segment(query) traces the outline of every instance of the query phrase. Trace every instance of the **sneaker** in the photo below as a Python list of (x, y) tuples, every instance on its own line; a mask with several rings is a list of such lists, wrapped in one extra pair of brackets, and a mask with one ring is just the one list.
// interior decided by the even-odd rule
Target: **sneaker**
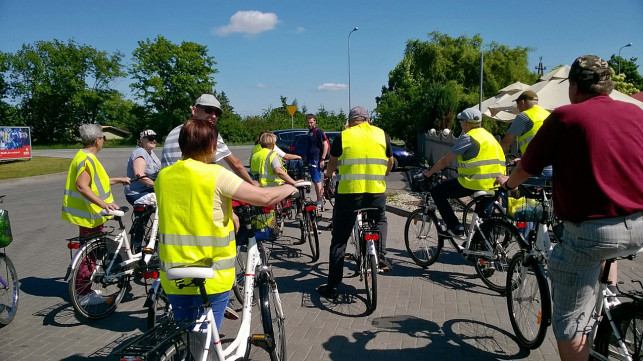
[(225, 311), (224, 314), (224, 318), (231, 320), (237, 320), (239, 319), (239, 315), (238, 314), (235, 310), (228, 306), (227, 306)]
[(378, 266), (380, 271), (385, 272), (390, 272), (392, 269), (392, 267), (390, 263), (385, 257), (384, 255), (380, 255), (379, 258), (379, 264)]
[(112, 297), (105, 297), (101, 296), (94, 292), (92, 292), (86, 295), (81, 295), (78, 300), (80, 305), (82, 306), (95, 305), (103, 304), (111, 302)]
[(453, 229), (449, 229), (445, 232), (441, 232), (441, 234), (445, 236), (451, 238), (462, 239), (466, 238), (464, 236), (465, 234), (463, 226), (459, 226)]
[(339, 294), (337, 288), (338, 287), (333, 287), (326, 284), (321, 286), (317, 288), (318, 293), (322, 296), (326, 298), (332, 299), (336, 299), (337, 298)]

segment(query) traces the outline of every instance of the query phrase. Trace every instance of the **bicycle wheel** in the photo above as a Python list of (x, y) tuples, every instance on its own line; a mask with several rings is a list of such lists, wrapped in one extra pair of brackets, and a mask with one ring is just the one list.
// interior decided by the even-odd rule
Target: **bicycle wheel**
[(363, 274), (366, 291), (367, 299), (367, 307), (370, 312), (372, 312), (376, 309), (377, 305), (377, 264), (374, 255), (365, 253), (362, 258), (363, 266)]
[(285, 218), (284, 210), (283, 206), (281, 201), (275, 205), (275, 215), (276, 229), (278, 233), (276, 237), (280, 237), (283, 233), (283, 232), (285, 224), (284, 216)]
[(190, 354), (188, 345), (187, 344), (183, 337), (179, 336), (179, 337), (170, 341), (166, 342), (166, 348), (154, 359), (160, 361), (183, 361), (194, 360), (193, 356)]
[(404, 235), (406, 248), (410, 256), (416, 264), (425, 268), (434, 263), (437, 259), (443, 247), (444, 241), (442, 237), (438, 236), (437, 227), (437, 220), (434, 213), (424, 213), (424, 209), (417, 209), (411, 213), (407, 219), (405, 226)]
[(526, 258), (523, 252), (519, 252), (513, 257), (509, 266), (506, 286), (507, 292), (507, 303), (511, 324), (520, 346), (530, 349), (537, 349), (545, 339), (547, 329), (551, 322), (551, 299), (549, 286), (541, 265), (533, 258)]
[[(121, 261), (120, 255), (114, 256), (116, 250), (108, 248), (108, 244), (102, 238), (87, 244), (80, 250), (81, 254), (72, 266), (73, 272), (68, 285), (68, 291), (72, 305), (79, 315), (88, 319), (98, 319), (103, 318), (113, 313), (125, 294), (129, 280), (124, 275), (106, 282), (106, 270), (114, 258), (111, 273), (122, 271), (118, 265)], [(110, 239), (109, 244), (114, 244)]]
[(153, 302), (148, 306), (147, 321), (147, 330), (151, 329), (151, 328), (160, 323), (168, 322), (174, 318), (172, 313), (171, 306), (165, 293), (162, 287), (163, 286), (159, 286), (157, 293)]
[[(472, 220), (472, 216), (475, 212), (475, 207), (477, 203), (474, 199), (464, 207), (462, 211), (462, 223), (465, 230), (467, 231), (469, 230), (469, 226)], [(491, 217), (505, 217), (505, 211), (501, 205), (494, 201), (492, 204), (492, 212)]]
[(312, 262), (316, 262), (319, 258), (320, 255), (319, 250), (319, 240), (317, 220), (314, 211), (305, 212), (305, 221), (308, 225), (307, 230), (307, 235), (309, 246), (310, 244)]
[[(637, 302), (627, 302), (616, 306), (611, 309), (611, 315), (630, 356), (634, 360), (643, 360), (643, 305)], [(623, 360), (627, 359), (618, 345), (617, 339), (607, 317), (604, 317), (599, 326), (594, 343), (594, 347), (597, 352), (611, 360)]]
[(17, 273), (14, 266), (9, 257), (2, 253), (0, 253), (0, 328), (10, 323), (14, 318), (18, 309), (19, 293), (19, 285)]
[(521, 237), (517, 228), (512, 224), (500, 219), (490, 219), (481, 224), (480, 228), (475, 231), (470, 248), (473, 251), (489, 251), (493, 252), (493, 257), (474, 256), (474, 265), (476, 272), (487, 286), (492, 290), (503, 293), (506, 291), (507, 280), (507, 271), (512, 257), (520, 251), (520, 245), (519, 238)]
[(265, 279), (260, 281), (259, 288), (260, 310), (263, 329), (267, 340), (267, 351), (269, 352), (271, 361), (284, 361), (287, 359), (285, 327), (284, 322), (284, 317), (279, 300), (278, 293), (276, 289), (276, 283), (274, 287), (269, 280)]

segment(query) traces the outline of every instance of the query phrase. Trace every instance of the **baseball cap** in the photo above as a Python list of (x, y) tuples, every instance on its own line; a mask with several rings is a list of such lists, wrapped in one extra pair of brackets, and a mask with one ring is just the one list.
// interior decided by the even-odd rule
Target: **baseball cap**
[(577, 82), (581, 81), (586, 82), (590, 82), (594, 84), (603, 81), (611, 79), (611, 74), (608, 62), (595, 55), (586, 55), (579, 57), (575, 60), (570, 69), (569, 74), (567, 79)]
[(525, 90), (515, 101), (517, 102), (523, 100), (538, 100), (538, 97), (536, 93), (530, 90)]
[(468, 108), (463, 111), (457, 115), (457, 119), (461, 120), (465, 120), (469, 122), (481, 122), (482, 120), (482, 115), (480, 111), (476, 108)]
[(156, 134), (153, 130), (149, 129), (145, 130), (140, 133), (140, 139), (150, 136), (156, 135)]
[(217, 115), (220, 116), (222, 112), (221, 106), (219, 101), (218, 101), (214, 95), (208, 94), (203, 94), (195, 101), (195, 106), (201, 106), (214, 107), (218, 109), (219, 111)]
[(360, 106), (355, 106), (357, 107), (354, 107), (350, 110), (348, 119), (351, 120), (358, 117), (369, 118), (368, 112), (364, 107)]

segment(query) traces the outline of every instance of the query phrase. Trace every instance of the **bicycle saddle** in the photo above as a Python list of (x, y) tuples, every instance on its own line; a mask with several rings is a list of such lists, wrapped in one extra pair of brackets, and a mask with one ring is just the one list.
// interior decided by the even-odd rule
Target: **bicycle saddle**
[(170, 280), (189, 278), (210, 279), (214, 277), (214, 270), (209, 267), (178, 267), (170, 268), (166, 273), (167, 279)]
[(312, 186), (312, 182), (308, 181), (304, 181), (302, 182), (296, 183), (294, 186), (297, 188), (307, 187), (311, 187)]
[(126, 212), (129, 211), (129, 207), (124, 206), (117, 210), (108, 211), (104, 209), (100, 211), (100, 215), (104, 216), (109, 215), (115, 216), (118, 217), (123, 217)]
[(495, 191), (476, 191), (473, 195), (472, 197), (475, 199), (476, 198), (484, 196), (493, 196), (495, 195)]

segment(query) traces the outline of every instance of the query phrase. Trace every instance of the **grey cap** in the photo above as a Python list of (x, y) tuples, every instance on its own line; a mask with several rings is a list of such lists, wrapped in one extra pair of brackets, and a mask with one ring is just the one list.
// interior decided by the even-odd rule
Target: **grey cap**
[(481, 122), (482, 120), (482, 113), (476, 108), (468, 108), (463, 111), (457, 115), (457, 119), (461, 120), (465, 120), (469, 122)]
[(195, 101), (195, 106), (205, 106), (214, 107), (218, 109), (219, 111), (217, 115), (221, 115), (222, 111), (220, 103), (216, 98), (214, 95), (208, 94), (203, 94)]
[(360, 106), (356, 106), (351, 109), (349, 113), (348, 119), (351, 120), (360, 117), (367, 119), (369, 118), (368, 112), (364, 107)]

